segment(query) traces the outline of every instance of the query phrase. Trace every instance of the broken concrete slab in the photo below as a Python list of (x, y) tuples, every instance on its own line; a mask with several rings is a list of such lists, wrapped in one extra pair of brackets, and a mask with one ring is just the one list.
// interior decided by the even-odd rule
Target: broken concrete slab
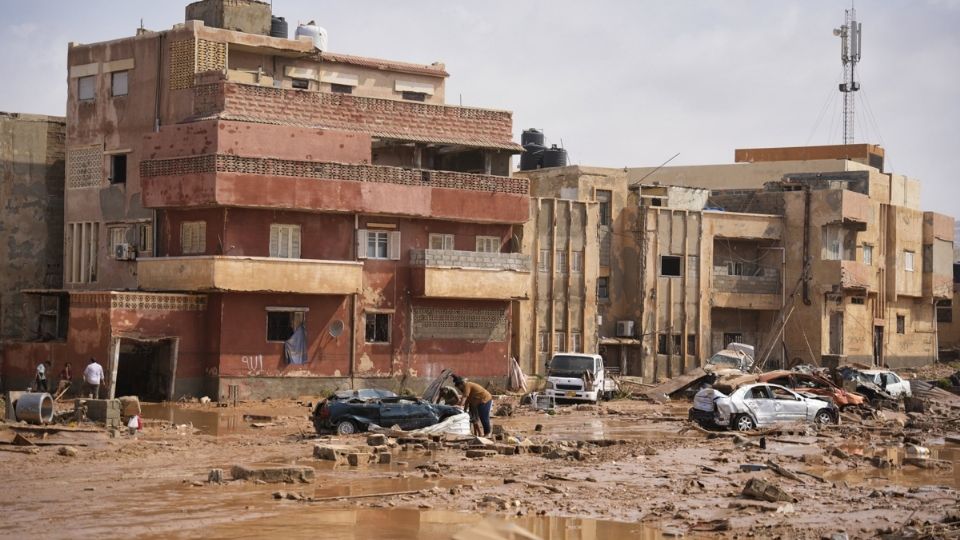
[(355, 452), (347, 455), (347, 462), (350, 466), (355, 467), (362, 466), (366, 465), (370, 463), (374, 460), (374, 454), (362, 452)]
[(231, 475), (234, 480), (259, 480), (268, 483), (286, 483), (301, 482), (308, 483), (313, 481), (315, 477), (315, 472), (313, 468), (308, 466), (285, 465), (269, 466), (256, 466), (236, 465), (231, 468)]
[(382, 446), (386, 444), (387, 440), (387, 436), (383, 434), (372, 434), (367, 437), (367, 446)]
[(758, 478), (751, 478), (743, 488), (742, 495), (748, 498), (771, 502), (788, 502), (795, 503), (799, 500), (792, 496), (775, 484)]
[(349, 454), (365, 451), (368, 448), (361, 448), (353, 446), (330, 444), (316, 444), (314, 447), (313, 456), (318, 459), (323, 460), (332, 461), (340, 463), (346, 463)]

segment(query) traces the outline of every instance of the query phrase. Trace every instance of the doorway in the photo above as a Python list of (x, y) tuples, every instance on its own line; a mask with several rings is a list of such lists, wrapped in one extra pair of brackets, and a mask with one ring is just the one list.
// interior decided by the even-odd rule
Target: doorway
[(176, 347), (173, 339), (164, 339), (153, 341), (146, 341), (124, 338), (120, 340), (117, 358), (115, 396), (138, 396), (141, 401), (150, 402), (157, 402), (170, 400), (173, 394), (174, 378), (176, 366)]
[(883, 342), (884, 326), (879, 326), (874, 326), (873, 347), (873, 360), (875, 366), (883, 366)]
[(835, 355), (839, 355), (843, 354), (843, 312), (831, 312), (829, 319), (829, 354)]

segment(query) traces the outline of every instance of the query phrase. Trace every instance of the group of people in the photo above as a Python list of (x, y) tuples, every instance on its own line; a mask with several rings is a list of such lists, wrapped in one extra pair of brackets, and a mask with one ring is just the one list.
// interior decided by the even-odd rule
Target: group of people
[[(98, 400), (100, 389), (105, 381), (103, 368), (94, 358), (90, 358), (87, 366), (83, 372), (83, 382), (80, 392), (80, 397), (91, 397)], [(50, 392), (48, 375), (52, 370), (52, 363), (48, 361), (41, 361), (36, 368), (34, 390), (38, 392)], [(58, 383), (54, 395), (61, 395), (71, 386), (73, 378), (71, 362), (66, 362), (58, 375)]]

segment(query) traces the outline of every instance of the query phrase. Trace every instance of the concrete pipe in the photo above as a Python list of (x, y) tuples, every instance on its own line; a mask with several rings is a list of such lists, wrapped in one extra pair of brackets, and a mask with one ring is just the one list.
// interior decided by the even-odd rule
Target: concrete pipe
[(16, 400), (15, 412), (17, 420), (21, 420), (33, 424), (43, 424), (52, 422), (54, 414), (54, 403), (50, 394), (46, 393), (24, 393)]

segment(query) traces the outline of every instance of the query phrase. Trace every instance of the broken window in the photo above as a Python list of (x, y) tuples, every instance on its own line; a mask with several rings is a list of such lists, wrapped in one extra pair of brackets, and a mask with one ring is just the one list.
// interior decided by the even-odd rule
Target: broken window
[(119, 71), (111, 73), (111, 96), (115, 97), (122, 96), (126, 96), (128, 93), (128, 71)]
[(854, 230), (845, 228), (838, 224), (823, 225), (822, 232), (822, 260), (855, 260), (855, 251), (856, 231)]
[(276, 342), (283, 342), (290, 338), (295, 330), (301, 325), (305, 323), (306, 312), (306, 308), (267, 308), (267, 341)]
[(77, 81), (78, 86), (77, 91), (78, 100), (83, 101), (91, 101), (95, 99), (96, 83), (96, 76), (91, 75), (89, 76), (79, 77)]
[(269, 257), (299, 259), (301, 256), (301, 244), (300, 225), (278, 224), (271, 224), (270, 228)]
[(423, 92), (403, 91), (402, 94), (402, 99), (412, 101), (425, 102), (427, 94)]
[(443, 234), (431, 233), (429, 236), (429, 248), (432, 250), (454, 250), (454, 235), (450, 234)]
[(609, 277), (597, 277), (597, 296), (598, 300), (609, 300)]
[(390, 325), (391, 315), (383, 313), (367, 313), (365, 320), (365, 342), (370, 343), (390, 343)]
[(687, 334), (687, 355), (697, 356), (697, 336), (694, 334)]
[(475, 246), (477, 252), (496, 253), (500, 253), (501, 242), (501, 238), (494, 236), (477, 236)]
[(202, 254), (206, 251), (205, 247), (206, 233), (205, 229), (206, 221), (194, 221), (192, 222), (183, 222), (181, 225), (181, 253), (185, 255), (194, 254)]
[(905, 334), (905, 315), (896, 315), (896, 334)]
[(663, 276), (676, 277), (681, 276), (681, 257), (677, 256), (661, 256), (661, 268), (660, 275)]
[(126, 183), (127, 179), (127, 154), (124, 153), (120, 154), (112, 154), (110, 157), (110, 163), (109, 182), (112, 184), (119, 184)]
[(657, 354), (661, 354), (664, 355), (669, 354), (668, 349), (668, 340), (666, 334), (657, 334)]
[(938, 323), (953, 323), (952, 310), (952, 300), (939, 300), (936, 309)]
[(671, 336), (672, 354), (677, 355), (682, 354), (682, 338), (681, 334), (674, 334)]
[(343, 84), (331, 83), (331, 92), (335, 93), (346, 94), (352, 94), (353, 90), (353, 86)]
[(610, 226), (611, 222), (611, 207), (612, 191), (608, 190), (596, 190), (596, 199), (599, 204), (599, 226)]
[(539, 249), (538, 268), (538, 272), (550, 272), (550, 257), (551, 249)]

